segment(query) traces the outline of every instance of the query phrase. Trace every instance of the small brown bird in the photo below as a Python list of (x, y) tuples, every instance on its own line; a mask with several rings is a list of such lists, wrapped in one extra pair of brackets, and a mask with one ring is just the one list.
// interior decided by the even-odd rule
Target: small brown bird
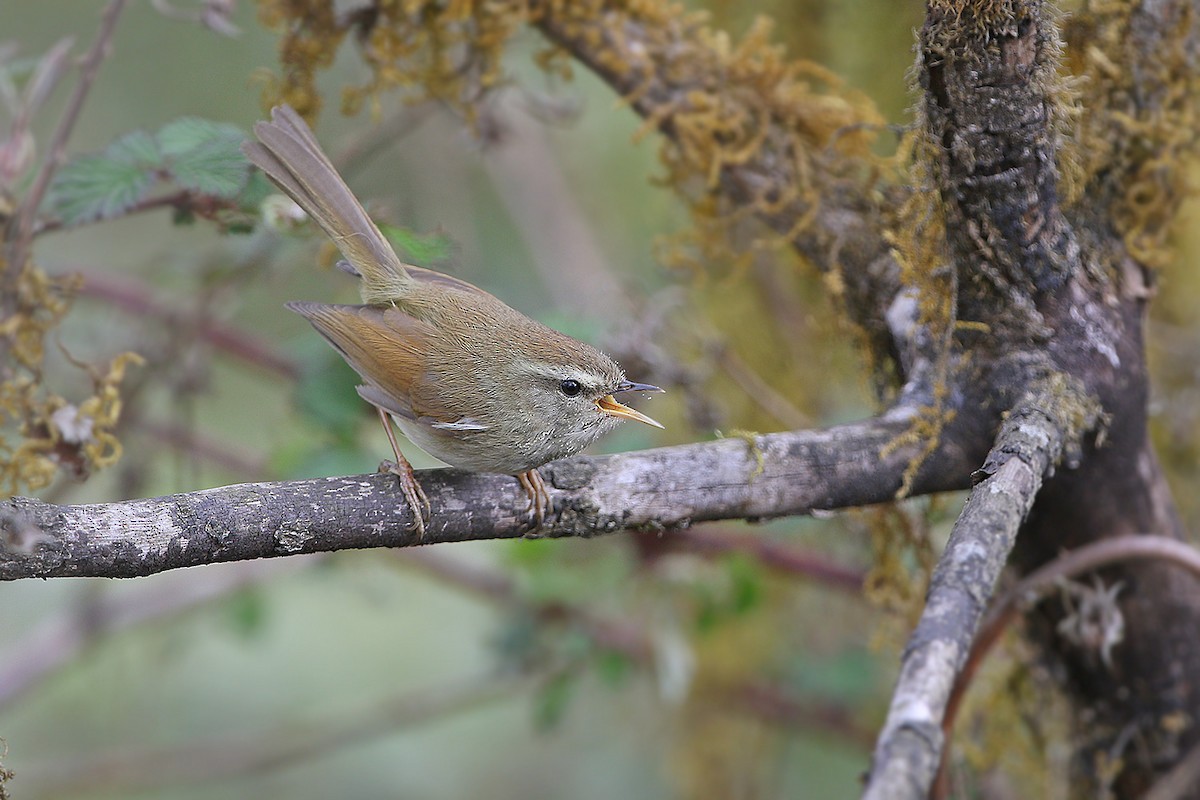
[(551, 500), (537, 467), (580, 451), (627, 418), (661, 428), (661, 424), (614, 399), (614, 394), (632, 391), (661, 391), (658, 387), (628, 381), (620, 367), (600, 351), (524, 316), (485, 291), (454, 277), (403, 263), (324, 154), (305, 122), (288, 105), (274, 108), (271, 121), (255, 124), (256, 141), (244, 144), (243, 152), (329, 235), (347, 260), (338, 265), (361, 279), (362, 305), (334, 305), (305, 302), (287, 303), (288, 308), (304, 316), (364, 380), (357, 393), (377, 409), (397, 461), (386, 467), (397, 475), (421, 536), (430, 504), (396, 442), (389, 415), (412, 442), (448, 464), (471, 471), (515, 474), (528, 495), (535, 528), (540, 525)]

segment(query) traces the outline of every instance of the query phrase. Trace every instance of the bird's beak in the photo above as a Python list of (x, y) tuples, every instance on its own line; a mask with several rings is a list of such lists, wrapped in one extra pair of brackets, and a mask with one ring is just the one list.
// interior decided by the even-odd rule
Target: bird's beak
[(631, 391), (639, 391), (662, 392), (665, 391), (659, 387), (652, 385), (625, 381), (617, 387), (614, 393), (621, 393)]
[[(638, 421), (663, 430), (664, 426), (651, 418), (619, 402), (611, 394), (600, 398), (596, 402), (597, 407), (603, 413), (611, 416)], [(664, 391), (658, 387), (652, 385), (629, 382), (625, 382), (616, 389), (615, 393), (630, 391)]]

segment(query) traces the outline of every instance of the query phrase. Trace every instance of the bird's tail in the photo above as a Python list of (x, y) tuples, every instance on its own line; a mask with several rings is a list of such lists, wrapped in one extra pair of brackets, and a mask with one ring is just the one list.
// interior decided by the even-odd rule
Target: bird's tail
[(304, 210), (330, 237), (362, 280), (361, 291), (364, 303), (370, 304), (385, 303), (404, 296), (413, 281), (393, 249), (321, 149), (309, 127), (290, 106), (282, 105), (273, 108), (271, 122), (258, 122), (253, 129), (260, 142), (246, 142), (242, 148), (245, 155)]

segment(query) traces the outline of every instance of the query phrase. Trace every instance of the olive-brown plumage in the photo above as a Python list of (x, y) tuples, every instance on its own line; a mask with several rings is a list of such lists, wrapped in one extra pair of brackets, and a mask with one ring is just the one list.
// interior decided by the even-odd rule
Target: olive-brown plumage
[(450, 465), (474, 471), (516, 474), (528, 493), (537, 525), (550, 499), (536, 468), (552, 460), (579, 452), (626, 418), (661, 427), (657, 422), (615, 401), (612, 394), (632, 390), (658, 391), (657, 387), (628, 382), (619, 366), (600, 351), (524, 316), (487, 292), (451, 276), (403, 263), (325, 156), (305, 122), (288, 106), (274, 108), (271, 121), (254, 126), (259, 141), (244, 144), (245, 154), (322, 227), (347, 258), (346, 270), (359, 276), (363, 306), (294, 302), (287, 307), (304, 316), (363, 378), (358, 393), (378, 409), (393, 445), (403, 488), (422, 532), (428, 502), (395, 444), (387, 420), (389, 415), (413, 443)]

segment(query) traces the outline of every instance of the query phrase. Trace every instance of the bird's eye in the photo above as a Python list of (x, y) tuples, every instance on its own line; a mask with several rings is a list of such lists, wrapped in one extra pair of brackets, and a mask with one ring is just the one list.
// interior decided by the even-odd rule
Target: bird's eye
[(572, 397), (577, 396), (582, 390), (582, 386), (578, 381), (571, 379), (565, 379), (560, 382), (560, 389), (565, 396)]

